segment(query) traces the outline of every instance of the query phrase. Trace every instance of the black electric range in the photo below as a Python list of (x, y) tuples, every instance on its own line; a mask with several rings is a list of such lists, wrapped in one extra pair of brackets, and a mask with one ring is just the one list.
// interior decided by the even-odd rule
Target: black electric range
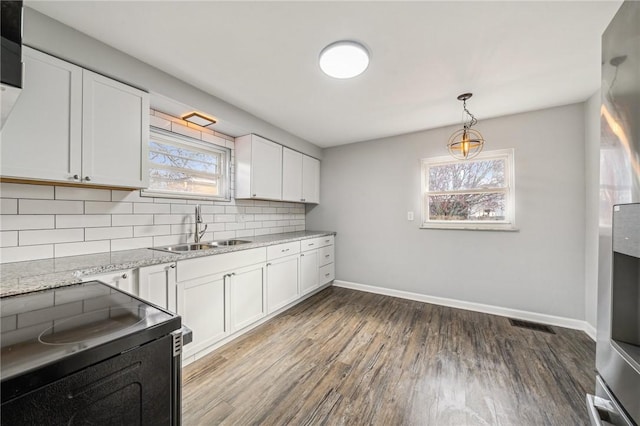
[[(180, 351), (182, 342), (181, 317), (98, 281), (85, 283), (15, 296), (0, 298), (1, 332), (0, 336), (2, 424), (9, 424), (14, 413), (22, 421), (37, 422), (44, 419), (51, 424), (79, 418), (84, 417), (108, 423), (145, 424), (154, 419), (166, 424), (179, 424)], [(159, 401), (165, 401), (172, 410), (153, 414)], [(164, 387), (162, 395), (154, 394)], [(24, 407), (31, 407), (25, 414)]]

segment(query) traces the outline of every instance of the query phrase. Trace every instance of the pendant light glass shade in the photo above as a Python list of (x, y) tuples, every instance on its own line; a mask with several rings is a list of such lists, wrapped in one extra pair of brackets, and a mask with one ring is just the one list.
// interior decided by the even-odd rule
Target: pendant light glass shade
[(477, 123), (476, 118), (466, 109), (466, 100), (470, 98), (473, 95), (470, 93), (466, 93), (458, 96), (458, 100), (463, 100), (463, 107), (464, 111), (471, 119), (463, 124), (463, 128), (453, 133), (449, 139), (447, 145), (449, 152), (454, 158), (462, 160), (470, 159), (475, 157), (482, 151), (484, 143), (484, 139), (478, 131), (471, 129), (472, 126)]

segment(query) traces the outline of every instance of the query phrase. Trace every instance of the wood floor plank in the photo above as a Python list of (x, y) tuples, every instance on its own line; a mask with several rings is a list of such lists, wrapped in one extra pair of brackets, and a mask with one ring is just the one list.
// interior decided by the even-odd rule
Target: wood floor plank
[(183, 375), (183, 421), (185, 425), (218, 424), (241, 425), (314, 425), (318, 424), (341, 425), (571, 425), (588, 423), (584, 394), (594, 389), (595, 344), (583, 332), (555, 327), (556, 335), (513, 327), (506, 318), (339, 288), (330, 287), (185, 368)]

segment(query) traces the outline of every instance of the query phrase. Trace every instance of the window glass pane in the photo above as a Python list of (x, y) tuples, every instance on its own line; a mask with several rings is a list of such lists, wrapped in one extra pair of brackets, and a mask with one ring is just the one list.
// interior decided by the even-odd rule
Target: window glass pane
[(184, 192), (217, 196), (219, 192), (219, 183), (220, 179), (216, 177), (202, 177), (188, 174), (179, 171), (162, 169), (150, 168), (150, 188), (158, 190), (174, 192)]
[(219, 155), (212, 153), (207, 153), (182, 147), (178, 147), (160, 143), (152, 140), (149, 147), (149, 161), (154, 164), (179, 168), (184, 168), (196, 171), (210, 173), (214, 174), (218, 173)]
[(428, 195), (427, 197), (429, 220), (446, 221), (458, 221), (462, 220), (483, 221), (501, 221), (505, 220), (505, 193), (479, 193), (475, 194)]
[(494, 159), (490, 160), (469, 161), (435, 165), (428, 167), (429, 191), (434, 192), (455, 191), (460, 190), (493, 188), (502, 188), (506, 186), (505, 175), (505, 160), (501, 159)]

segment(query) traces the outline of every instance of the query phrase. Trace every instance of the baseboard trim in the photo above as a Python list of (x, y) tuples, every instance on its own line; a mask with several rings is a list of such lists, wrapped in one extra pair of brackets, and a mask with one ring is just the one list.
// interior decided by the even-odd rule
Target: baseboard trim
[(433, 296), (399, 290), (392, 289), (339, 280), (335, 280), (332, 285), (339, 287), (411, 300), (484, 313), (553, 325), (582, 331), (595, 341), (596, 337), (596, 331), (594, 327), (585, 321), (539, 313), (471, 302)]

